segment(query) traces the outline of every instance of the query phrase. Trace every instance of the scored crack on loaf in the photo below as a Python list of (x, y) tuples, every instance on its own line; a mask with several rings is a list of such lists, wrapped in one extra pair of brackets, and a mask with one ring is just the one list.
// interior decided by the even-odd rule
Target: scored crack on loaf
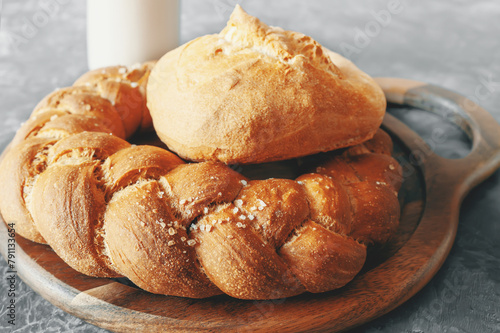
[(386, 102), (383, 92), (376, 82), (347, 59), (323, 47), (310, 37), (303, 34), (269, 26), (249, 15), (237, 6), (225, 28), (218, 34), (202, 36), (179, 47), (163, 56), (153, 70), (148, 87), (148, 103), (157, 133), (170, 149), (181, 157), (194, 161), (219, 160), (229, 164), (257, 163), (288, 159), (358, 144), (371, 138), (379, 127), (385, 112)]
[[(141, 80), (147, 79), (150, 64), (139, 68), (114, 67), (85, 74), (74, 86), (55, 91), (37, 106), (29, 120), (21, 127), (0, 165), (0, 182), (5, 186), (0, 195), (0, 209), (6, 222), (13, 223), (19, 235), (40, 243), (48, 243), (65, 262), (79, 272), (96, 277), (126, 277), (143, 289), (155, 293), (196, 298), (202, 298), (224, 293), (240, 299), (270, 299), (292, 296), (307, 291), (316, 293), (338, 288), (349, 282), (363, 266), (366, 256), (366, 244), (386, 242), (395, 232), (399, 217), (398, 190), (401, 184), (401, 167), (391, 156), (393, 142), (385, 132), (378, 130), (372, 140), (350, 148), (317, 167), (314, 173), (302, 175), (294, 181), (285, 179), (250, 180), (221, 163), (212, 161), (187, 164), (170, 152), (154, 146), (133, 146), (121, 138), (149, 126), (144, 102), (143, 90), (135, 91), (133, 106), (119, 101), (130, 101), (130, 88), (139, 89)], [(116, 82), (110, 92), (103, 81)], [(119, 119), (114, 124), (106, 119)]]

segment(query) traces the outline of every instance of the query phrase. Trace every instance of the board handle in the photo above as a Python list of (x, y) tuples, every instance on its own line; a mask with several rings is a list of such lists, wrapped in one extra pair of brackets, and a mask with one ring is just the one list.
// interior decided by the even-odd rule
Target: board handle
[[(384, 120), (384, 124), (390, 131), (394, 133), (413, 151), (415, 149), (420, 150), (424, 147), (429, 150), (420, 166), (425, 174), (429, 174), (426, 170), (434, 170), (433, 174), (437, 175), (432, 182), (439, 183), (456, 184), (458, 196), (463, 197), (468, 191), (491, 175), (500, 165), (500, 126), (494, 118), (485, 110), (471, 100), (459, 94), (443, 88), (417, 81), (397, 78), (376, 78), (377, 83), (381, 86), (386, 96), (387, 101), (391, 103), (410, 106), (437, 114), (460, 127), (469, 137), (472, 143), (472, 149), (468, 155), (460, 159), (448, 159), (435, 154), (423, 139), (405, 125), (390, 116)], [(443, 171), (436, 174), (435, 170)]]

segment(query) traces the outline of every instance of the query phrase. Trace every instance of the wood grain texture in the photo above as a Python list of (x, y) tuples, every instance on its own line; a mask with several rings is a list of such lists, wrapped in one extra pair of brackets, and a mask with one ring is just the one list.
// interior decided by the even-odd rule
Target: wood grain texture
[[(348, 285), (338, 290), (321, 294), (306, 294), (286, 299), (267, 301), (243, 301), (221, 296), (201, 300), (155, 295), (110, 279), (91, 278), (78, 273), (69, 267), (48, 247), (17, 237), (17, 267), (19, 276), (37, 292), (60, 308), (93, 324), (119, 332), (140, 331), (148, 332), (163, 331), (179, 332), (184, 331), (340, 331), (357, 326), (390, 311), (411, 297), (429, 281), (443, 263), (452, 245), (456, 232), (460, 202), (467, 192), (493, 172), (500, 164), (500, 127), (485, 111), (458, 95), (440, 88), (413, 81), (394, 79), (379, 80), (390, 102), (408, 105), (447, 115), (455, 114), (456, 123), (466, 129), (473, 141), (473, 151), (461, 160), (447, 160), (431, 152), (420, 137), (399, 121), (388, 115), (383, 124), (393, 136), (396, 146), (395, 157), (402, 165), (405, 172), (405, 180), (399, 197), (402, 210), (401, 224), (394, 240), (382, 248), (375, 248), (370, 251), (367, 262), (361, 273)], [(6, 226), (0, 222), (0, 242), (6, 243)]]

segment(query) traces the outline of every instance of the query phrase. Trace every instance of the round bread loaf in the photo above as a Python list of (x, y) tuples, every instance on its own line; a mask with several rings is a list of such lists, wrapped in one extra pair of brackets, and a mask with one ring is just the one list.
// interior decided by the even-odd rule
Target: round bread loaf
[(382, 90), (371, 78), (342, 56), (328, 50), (306, 35), (269, 26), (249, 15), (237, 6), (225, 28), (218, 34), (204, 36), (191, 41), (168, 53), (160, 59), (152, 72), (148, 87), (148, 104), (157, 134), (169, 148), (183, 158), (195, 161), (217, 160), (230, 164), (240, 163), (245, 164), (282, 160), (354, 145), (367, 140), (372, 137), (381, 124), (385, 112), (386, 102)]

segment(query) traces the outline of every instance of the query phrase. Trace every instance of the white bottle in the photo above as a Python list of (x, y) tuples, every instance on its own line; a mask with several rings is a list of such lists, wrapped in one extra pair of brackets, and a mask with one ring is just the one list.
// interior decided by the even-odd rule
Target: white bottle
[(87, 44), (88, 64), (90, 69), (116, 65), (122, 65), (129, 66), (141, 62), (158, 59), (168, 51), (178, 46), (179, 40), (179, 0), (87, 0)]

